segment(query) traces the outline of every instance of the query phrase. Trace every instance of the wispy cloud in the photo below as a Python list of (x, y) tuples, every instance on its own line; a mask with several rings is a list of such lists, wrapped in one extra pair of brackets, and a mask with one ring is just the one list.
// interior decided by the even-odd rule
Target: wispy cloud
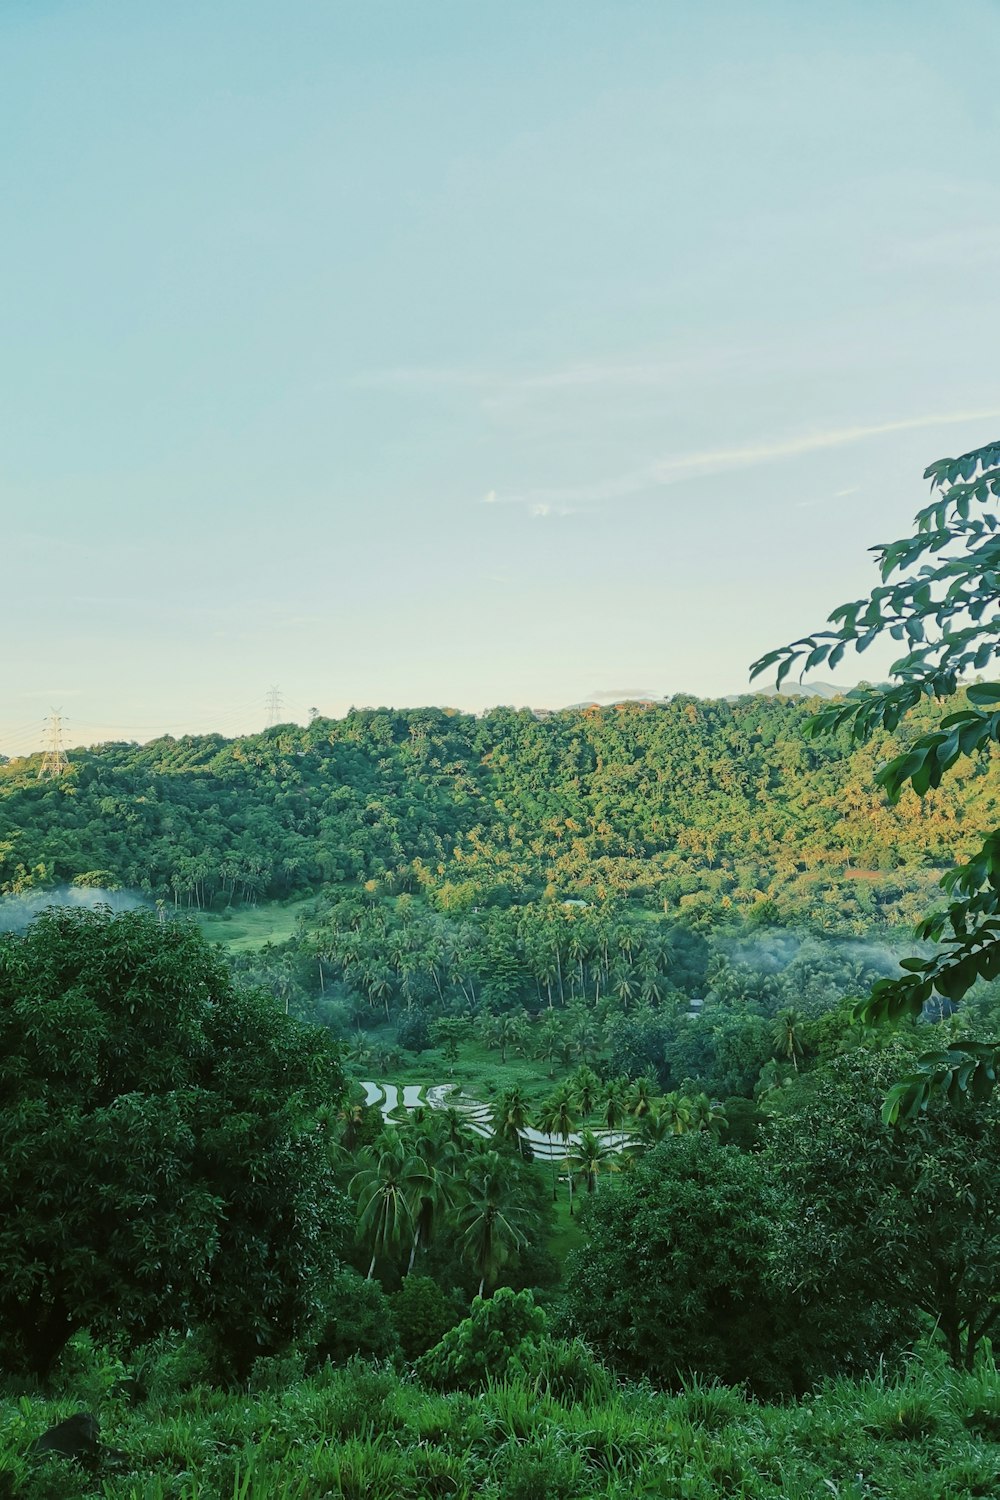
[(532, 515), (548, 514), (581, 506), (598, 505), (678, 483), (691, 478), (732, 471), (821, 450), (841, 447), (869, 438), (892, 433), (977, 420), (1000, 418), (1000, 409), (931, 414), (872, 425), (862, 425), (809, 433), (794, 437), (738, 447), (711, 449), (669, 457), (594, 483), (562, 487), (544, 487), (503, 494), (491, 489), (487, 502), (525, 506)]
[(408, 391), (417, 394), (444, 391), (472, 392), (489, 402), (542, 393), (614, 387), (631, 388), (664, 386), (700, 370), (713, 372), (746, 356), (747, 351), (728, 350), (704, 350), (671, 358), (628, 359), (612, 358), (576, 361), (550, 368), (530, 370), (511, 370), (437, 366), (402, 366), (358, 373), (347, 382), (354, 388)]

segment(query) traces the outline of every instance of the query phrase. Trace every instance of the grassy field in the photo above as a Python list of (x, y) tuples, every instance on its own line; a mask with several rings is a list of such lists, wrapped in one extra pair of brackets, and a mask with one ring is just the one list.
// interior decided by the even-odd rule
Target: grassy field
[(261, 947), (266, 943), (282, 943), (293, 936), (300, 916), (306, 914), (313, 903), (312, 896), (283, 902), (269, 902), (255, 907), (244, 906), (223, 912), (199, 913), (197, 919), (208, 941), (221, 943), (233, 951), (242, 951)]

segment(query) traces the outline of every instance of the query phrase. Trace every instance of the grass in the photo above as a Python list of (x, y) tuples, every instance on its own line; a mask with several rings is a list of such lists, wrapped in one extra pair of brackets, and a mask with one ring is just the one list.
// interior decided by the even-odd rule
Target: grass
[[(136, 1400), (125, 1379), (111, 1381), (79, 1361), (50, 1395), (25, 1394), (8, 1381), (0, 1400), (0, 1495), (26, 1500), (314, 1500), (336, 1496), (370, 1500), (427, 1500), (446, 1496), (496, 1500), (636, 1500), (645, 1495), (684, 1500), (813, 1500), (822, 1495), (848, 1500), (950, 1500), (998, 1495), (1000, 1443), (982, 1432), (973, 1414), (994, 1403), (998, 1371), (988, 1360), (971, 1376), (951, 1371), (934, 1354), (913, 1362), (902, 1375), (830, 1382), (799, 1401), (772, 1407), (733, 1389), (691, 1380), (676, 1396), (612, 1382), (599, 1368), (570, 1396), (556, 1396), (524, 1374), (496, 1382), (480, 1394), (426, 1391), (410, 1374), (360, 1364), (323, 1369), (308, 1379), (256, 1380), (231, 1393), (179, 1379), (168, 1354), (158, 1364), (144, 1398)], [(45, 1429), (83, 1405), (96, 1411), (109, 1455), (92, 1471), (57, 1460), (31, 1460), (27, 1449)]]
[(257, 906), (241, 906), (220, 912), (202, 912), (197, 914), (197, 920), (207, 939), (212, 942), (218, 942), (235, 952), (259, 948), (268, 942), (277, 944), (289, 940), (295, 933), (299, 918), (307, 913), (313, 904), (312, 896), (281, 902), (270, 902)]

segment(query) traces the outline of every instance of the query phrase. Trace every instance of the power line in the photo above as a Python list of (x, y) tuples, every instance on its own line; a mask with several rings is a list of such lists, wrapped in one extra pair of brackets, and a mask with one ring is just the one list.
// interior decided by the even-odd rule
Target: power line
[(44, 779), (48, 777), (58, 778), (65, 772), (69, 765), (63, 745), (63, 717), (60, 711), (53, 709), (46, 721), (48, 729), (46, 750), (38, 772), (38, 779)]

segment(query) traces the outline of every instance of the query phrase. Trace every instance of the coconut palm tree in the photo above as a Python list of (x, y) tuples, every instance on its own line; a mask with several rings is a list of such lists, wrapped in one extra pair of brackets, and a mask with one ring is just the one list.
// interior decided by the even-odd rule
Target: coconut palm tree
[[(576, 1123), (574, 1095), (570, 1084), (565, 1084), (544, 1102), (539, 1117), (539, 1128), (550, 1137), (558, 1135), (567, 1150)], [(571, 1172), (569, 1178), (569, 1197), (570, 1215), (573, 1216), (573, 1180)]]
[(601, 1090), (601, 1081), (591, 1067), (582, 1063), (571, 1076), (569, 1082), (582, 1118), (589, 1118), (595, 1111)]
[(373, 1276), (377, 1258), (398, 1246), (405, 1235), (412, 1233), (413, 1221), (411, 1205), (416, 1179), (422, 1170), (395, 1129), (383, 1132), (361, 1159), (365, 1163), (351, 1179), (348, 1190), (358, 1200), (358, 1235), (372, 1245), (372, 1257), (367, 1275), (369, 1280)]
[(598, 1184), (598, 1174), (603, 1170), (614, 1170), (615, 1162), (615, 1155), (610, 1146), (590, 1129), (584, 1129), (569, 1156), (570, 1171), (584, 1178), (588, 1194), (596, 1191)]
[(689, 1101), (691, 1121), (690, 1128), (697, 1131), (707, 1131), (717, 1140), (728, 1127), (728, 1124), (723, 1106), (712, 1101), (706, 1093), (700, 1093), (691, 1097)]
[(561, 1022), (553, 1013), (545, 1017), (537, 1026), (535, 1033), (535, 1054), (549, 1063), (549, 1075), (551, 1079), (555, 1076), (554, 1064), (556, 1059), (560, 1054), (564, 1038), (564, 1031)]
[(521, 1140), (521, 1134), (529, 1124), (529, 1105), (522, 1088), (516, 1085), (501, 1093), (498, 1097), (494, 1109), (493, 1120), (495, 1137), (519, 1149)]
[(487, 1150), (475, 1154), (470, 1160), (463, 1185), (465, 1197), (454, 1218), (463, 1253), (479, 1275), (478, 1295), (481, 1296), (512, 1256), (526, 1244), (529, 1216), (526, 1210), (511, 1200), (509, 1166), (496, 1151)]
[(638, 989), (634, 973), (631, 967), (617, 964), (612, 974), (613, 987), (621, 1002), (623, 1013), (627, 1013), (631, 1001), (635, 999)]
[(611, 1143), (614, 1147), (614, 1137), (616, 1129), (621, 1123), (627, 1111), (626, 1099), (627, 1095), (627, 1081), (623, 1079), (615, 1079), (606, 1084), (600, 1099), (602, 1110), (601, 1117), (604, 1124), (611, 1133)]
[(414, 1158), (409, 1176), (411, 1187), (409, 1204), (414, 1230), (406, 1275), (411, 1272), (419, 1249), (427, 1246), (433, 1239), (440, 1221), (454, 1206), (454, 1182), (453, 1169), (458, 1153), (452, 1145), (448, 1136), (435, 1122), (429, 1121), (427, 1126), (416, 1130), (413, 1141)]
[(654, 1086), (650, 1079), (643, 1077), (638, 1079), (633, 1083), (626, 1100), (626, 1106), (629, 1114), (634, 1120), (641, 1121), (652, 1111), (654, 1104)]
[(660, 1112), (667, 1118), (670, 1134), (679, 1135), (686, 1133), (692, 1126), (692, 1112), (690, 1098), (675, 1091), (664, 1095), (660, 1103)]
[(793, 1008), (785, 1008), (776, 1015), (772, 1028), (772, 1041), (775, 1048), (776, 1055), (792, 1062), (794, 1070), (798, 1073), (798, 1058), (804, 1054), (803, 1034), (804, 1018), (801, 1013)]

